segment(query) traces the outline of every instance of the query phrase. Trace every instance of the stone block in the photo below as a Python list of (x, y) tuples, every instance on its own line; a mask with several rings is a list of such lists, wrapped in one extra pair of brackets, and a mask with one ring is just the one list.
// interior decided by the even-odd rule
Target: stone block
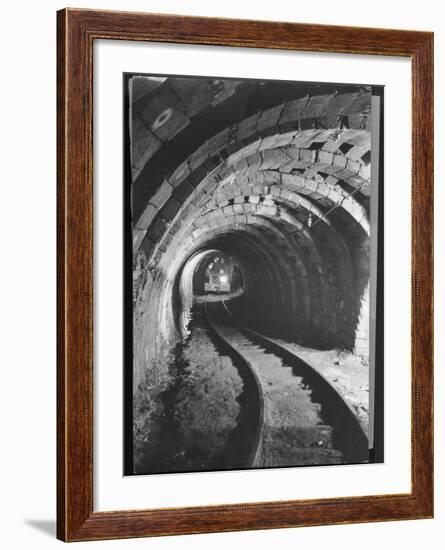
[(240, 122), (237, 126), (236, 133), (236, 140), (242, 140), (255, 133), (257, 124), (260, 117), (260, 113), (257, 113)]
[(217, 155), (212, 155), (207, 158), (201, 166), (205, 167), (206, 171), (210, 174), (217, 171), (217, 169), (221, 166), (222, 162), (221, 156)]
[(161, 142), (145, 125), (139, 118), (134, 118), (132, 124), (131, 149), (131, 162), (133, 167), (139, 172), (145, 165), (150, 158), (158, 151), (161, 146)]
[(162, 116), (166, 116), (168, 111), (164, 111), (163, 113), (160, 113), (158, 120), (150, 127), (152, 132), (156, 135), (157, 138), (164, 142), (171, 140), (176, 135), (186, 127), (190, 123), (190, 119), (184, 115), (180, 110), (174, 110), (166, 122), (160, 125), (157, 125), (158, 121), (160, 122)]
[(286, 189), (282, 188), (279, 193), (282, 199), (286, 200), (287, 201), (292, 202), (294, 197), (294, 193)]
[(362, 114), (366, 114), (370, 113), (371, 107), (371, 92), (365, 92), (358, 95), (344, 110), (342, 114), (350, 116), (351, 115)]
[(211, 89), (208, 85), (208, 81), (203, 79), (179, 78), (171, 79), (170, 84), (181, 103), (184, 107), (185, 112), (190, 118), (196, 115), (200, 111), (210, 105), (213, 99), (213, 95)]
[(303, 167), (307, 164), (297, 159), (294, 159), (284, 164), (280, 167), (280, 171), (284, 173), (290, 173), (294, 170), (303, 168)]
[(327, 140), (322, 147), (321, 151), (324, 151), (328, 153), (336, 153), (341, 143), (339, 141), (333, 140)]
[(210, 155), (207, 142), (206, 142), (193, 153), (188, 159), (188, 163), (191, 171), (194, 171), (197, 167), (201, 165), (207, 160)]
[(147, 235), (153, 243), (157, 243), (162, 237), (167, 228), (166, 223), (161, 219), (159, 215), (158, 215), (153, 222), (147, 232)]
[(219, 182), (215, 175), (210, 177), (206, 178), (205, 184), (202, 190), (209, 194), (215, 191), (219, 184)]
[(243, 214), (236, 214), (234, 222), (237, 223), (244, 225), (247, 224), (247, 215)]
[(248, 166), (247, 160), (244, 158), (242, 159), (241, 159), (236, 163), (234, 167), (236, 172), (242, 174), (246, 172), (247, 172)]
[(142, 241), (140, 245), (140, 247), (143, 251), (148, 260), (150, 258), (155, 248), (155, 243), (152, 242), (148, 236), (145, 236)]
[(236, 185), (239, 187), (243, 187), (249, 183), (249, 177), (247, 173), (242, 173), (244, 174), (237, 174), (235, 181)]
[(234, 168), (233, 166), (229, 166), (223, 165), (218, 171), (215, 175), (219, 182), (221, 182), (225, 180), (234, 176), (235, 172)]
[(317, 118), (322, 117), (325, 113), (329, 104), (334, 96), (333, 94), (326, 94), (320, 95), (312, 96), (309, 100), (304, 109), (301, 116), (304, 118)]
[(148, 102), (143, 100), (142, 100), (140, 109), (138, 109), (139, 115), (145, 123), (147, 127), (151, 127), (159, 117), (159, 115), (166, 111), (169, 108), (180, 110), (180, 104), (177, 96), (173, 90), (168, 86), (163, 86), (155, 90), (150, 94)]
[(334, 128), (338, 127), (340, 123), (339, 116), (343, 114), (346, 108), (352, 104), (359, 95), (359, 93), (340, 93), (336, 95), (327, 107), (325, 114), (328, 129), (329, 128)]
[(338, 178), (331, 175), (326, 178), (325, 183), (329, 185), (330, 186), (334, 186), (338, 184)]
[(355, 174), (349, 170), (346, 168), (339, 171), (334, 176), (340, 180), (345, 180), (348, 178), (349, 178)]
[(304, 177), (298, 175), (290, 174), (282, 174), (282, 184), (294, 187), (299, 187), (304, 186), (306, 182)]
[(202, 196), (201, 194), (196, 192), (197, 191), (193, 191), (190, 196), (189, 201), (190, 201), (189, 204), (194, 205), (192, 206), (196, 209), (200, 207), (201, 205), (202, 200)]
[(146, 230), (133, 228), (133, 234), (132, 232), (133, 238), (133, 254), (137, 254), (136, 253), (139, 249), (144, 238), (146, 234)]
[(318, 129), (310, 129), (298, 132), (292, 142), (293, 146), (299, 148), (309, 148), (312, 143), (317, 140), (319, 135), (323, 134), (323, 131)]
[(318, 176), (317, 172), (313, 167), (309, 167), (311, 168), (307, 168), (303, 173), (303, 176), (306, 178), (310, 178), (315, 180), (318, 181), (321, 179), (321, 180), (325, 179), (320, 176)]
[(261, 165), (261, 170), (274, 169), (278, 169), (281, 165), (286, 163), (291, 160), (284, 150), (278, 149), (268, 150), (262, 152), (263, 161)]
[(351, 172), (355, 174), (357, 174), (358, 173), (360, 169), (362, 164), (360, 162), (353, 160), (350, 158), (348, 158), (346, 168)]
[(299, 148), (294, 145), (294, 141), (292, 141), (292, 145), (291, 146), (287, 146), (283, 149), (290, 159), (296, 160), (300, 159), (300, 148)]
[(262, 204), (266, 206), (275, 206), (275, 202), (270, 196), (266, 196), (263, 200)]
[(250, 156), (254, 154), (258, 151), (261, 144), (261, 139), (257, 139), (257, 140), (242, 148), (237, 151), (228, 157), (227, 164), (232, 165), (236, 165), (240, 160), (245, 159)]
[(326, 164), (332, 164), (333, 162), (333, 157), (334, 157), (333, 153), (325, 150), (320, 150), (318, 153), (318, 162)]
[(187, 161), (185, 161), (180, 164), (168, 178), (170, 185), (174, 188), (178, 187), (182, 182), (190, 173), (190, 168)]
[(370, 143), (365, 143), (365, 144), (353, 146), (346, 154), (345, 156), (349, 159), (353, 161), (359, 161), (364, 154), (368, 151), (370, 150)]
[(243, 209), (246, 214), (246, 215), (253, 212), (255, 209), (256, 208), (254, 204), (248, 203), (244, 203), (243, 205)]
[(249, 199), (249, 203), (254, 204), (258, 204), (260, 199), (261, 198), (257, 195), (250, 195), (248, 201)]
[(193, 186), (188, 183), (188, 181), (183, 181), (180, 186), (175, 189), (173, 193), (173, 197), (181, 204), (183, 204), (190, 194), (194, 190)]
[(365, 130), (355, 129), (348, 130), (344, 130), (341, 135), (341, 141), (342, 143), (346, 142), (352, 145), (357, 145), (359, 146), (367, 144), (370, 146), (370, 137), (371, 137), (369, 132)]
[(324, 196), (327, 196), (332, 188), (332, 187), (327, 184), (328, 183), (323, 182), (323, 183), (318, 183), (315, 189), (318, 193)]
[(371, 164), (369, 164), (365, 166), (362, 165), (358, 173), (358, 175), (364, 179), (365, 180), (370, 180), (371, 174)]
[(319, 162), (316, 162), (312, 167), (316, 172), (324, 174), (326, 173), (326, 169), (330, 167), (332, 165)]
[(365, 180), (359, 176), (358, 175), (354, 175), (350, 177), (345, 179), (346, 183), (356, 188), (358, 188), (365, 184)]
[(276, 146), (277, 140), (279, 136), (279, 134), (274, 134), (263, 138), (260, 145), (259, 150), (262, 151), (269, 149), (274, 149)]
[(366, 114), (356, 113), (358, 114), (348, 115), (348, 123), (350, 128), (363, 130), (364, 129), (370, 131), (371, 129), (371, 122), (370, 113)]
[(201, 228), (199, 228), (195, 230), (190, 234), (190, 239), (194, 241), (198, 240), (201, 234), (203, 233)]
[(268, 137), (263, 138), (261, 143), (260, 150), (265, 150), (265, 149), (286, 147), (287, 145), (291, 144), (297, 132), (295, 131), (291, 131), (281, 134), (275, 134)]
[(207, 213), (207, 214), (194, 218), (192, 225), (195, 229), (197, 229), (208, 223), (208, 222), (211, 218), (211, 216), (215, 214), (211, 213)]
[(306, 149), (300, 149), (300, 160), (307, 161), (305, 162), (315, 163), (317, 156), (317, 152), (316, 150)]
[(179, 210), (180, 210), (181, 204), (177, 202), (172, 196), (166, 203), (162, 209), (160, 214), (163, 219), (168, 222), (171, 222), (175, 217)]
[(257, 174), (257, 181), (264, 184), (271, 185), (276, 184), (281, 182), (281, 176), (279, 171), (277, 170), (265, 170), (263, 171), (259, 171)]
[(148, 203), (144, 211), (136, 223), (135, 228), (139, 230), (146, 230), (150, 225), (157, 214), (159, 209), (152, 204)]
[(251, 170), (255, 171), (258, 169), (262, 162), (262, 158), (261, 154), (258, 152), (246, 158), (249, 168), (249, 173)]
[(172, 187), (167, 180), (164, 180), (160, 187), (150, 199), (150, 202), (158, 208), (160, 209), (167, 201), (170, 197), (173, 191)]
[[(310, 117), (305, 118), (303, 117), (299, 119), (299, 128), (304, 131), (313, 129), (317, 129), (317, 120), (319, 119), (315, 119)], [(321, 123), (324, 125), (322, 120)]]
[[(344, 197), (339, 191), (339, 187), (335, 187), (329, 186), (329, 188), (328, 193), (326, 198), (337, 204), (338, 203), (344, 199)], [(329, 206), (328, 202), (324, 203), (321, 204), (324, 206)]]
[(226, 226), (230, 224), (235, 224), (236, 222), (236, 216), (233, 214), (228, 214), (223, 221), (222, 225), (224, 225)]
[(297, 99), (286, 103), (279, 120), (279, 125), (282, 131), (289, 131), (298, 128), (299, 120), (304, 109), (307, 103), (308, 103), (309, 97), (305, 97), (303, 98)]
[(326, 167), (325, 166), (324, 172), (330, 175), (335, 175), (335, 174), (343, 169), (341, 166), (338, 166), (334, 164), (331, 165)]
[(273, 128), (277, 125), (284, 107), (284, 104), (282, 104), (262, 112), (260, 117), (258, 121), (256, 130), (260, 133), (267, 129)]
[(208, 150), (211, 155), (217, 153), (223, 149), (227, 145), (230, 140), (229, 136), (230, 136), (230, 128), (225, 128), (225, 129), (208, 139), (207, 144)]
[(267, 194), (268, 192), (268, 186), (256, 183), (256, 184), (253, 185), (253, 192), (260, 195)]
[(345, 168), (346, 166), (346, 159), (344, 155), (342, 154), (335, 154), (334, 157), (334, 163), (335, 165), (340, 167), (341, 168)]
[(276, 185), (274, 185), (269, 188), (269, 190), (270, 194), (274, 197), (276, 197), (280, 196), (280, 190), (281, 190), (280, 186)]

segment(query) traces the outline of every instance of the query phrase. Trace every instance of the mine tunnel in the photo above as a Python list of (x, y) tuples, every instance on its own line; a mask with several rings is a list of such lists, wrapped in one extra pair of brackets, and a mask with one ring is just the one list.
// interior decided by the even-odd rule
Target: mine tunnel
[(246, 324), (264, 333), (318, 349), (344, 349), (360, 355), (368, 352), (368, 336), (370, 165), (370, 88), (352, 85), (304, 84), (272, 81), (132, 76), (130, 140), (132, 183), (126, 191), (131, 194), (133, 232), (134, 324), (134, 387), (141, 382), (147, 363), (178, 341), (184, 333), (188, 317), (184, 314), (197, 296), (205, 294), (209, 278), (209, 266), (217, 258), (230, 258), (230, 281), (234, 277), (237, 297), (233, 307)]

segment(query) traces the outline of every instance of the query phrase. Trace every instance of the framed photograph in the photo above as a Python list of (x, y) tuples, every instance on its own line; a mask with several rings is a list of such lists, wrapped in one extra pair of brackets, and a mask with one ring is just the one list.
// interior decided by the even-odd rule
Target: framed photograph
[(433, 33), (67, 9), (58, 12), (58, 536), (63, 541), (91, 540), (433, 517), (432, 368), (433, 110)]

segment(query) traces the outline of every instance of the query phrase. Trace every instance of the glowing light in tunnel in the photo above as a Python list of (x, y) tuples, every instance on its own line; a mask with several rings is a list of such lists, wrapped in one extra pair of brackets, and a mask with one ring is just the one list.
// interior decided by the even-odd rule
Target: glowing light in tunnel
[(228, 283), (228, 276), (226, 275), (221, 275), (219, 278), (221, 284), (225, 284)]

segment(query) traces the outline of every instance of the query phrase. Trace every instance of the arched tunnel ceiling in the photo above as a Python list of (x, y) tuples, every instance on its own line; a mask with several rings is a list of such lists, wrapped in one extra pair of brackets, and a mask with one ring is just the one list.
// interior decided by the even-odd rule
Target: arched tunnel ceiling
[(153, 270), (163, 274), (170, 289), (189, 261), (208, 250), (217, 250), (238, 256), (242, 265), (246, 295), (286, 323), (311, 330), (318, 326), (343, 345), (352, 346), (353, 335), (350, 328), (356, 321), (360, 306), (360, 297), (367, 282), (368, 266), (370, 176), (370, 90), (366, 87), (266, 82), (184, 78), (168, 78), (139, 84), (132, 108), (132, 171), (133, 250), (135, 255), (143, 254)]

